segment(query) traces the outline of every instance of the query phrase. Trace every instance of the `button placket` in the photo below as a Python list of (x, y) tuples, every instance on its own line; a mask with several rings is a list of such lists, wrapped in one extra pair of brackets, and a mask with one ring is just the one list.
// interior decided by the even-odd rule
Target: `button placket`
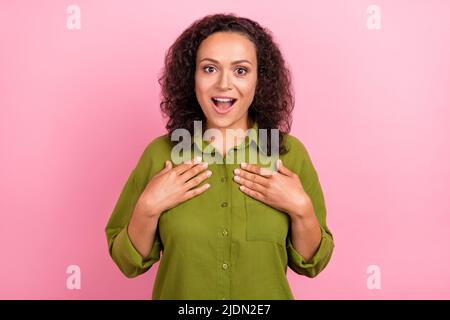
[(219, 290), (222, 297), (225, 299), (229, 299), (231, 281), (230, 276), (230, 248), (231, 244), (229, 235), (230, 221), (231, 219), (230, 214), (231, 206), (230, 187), (228, 184), (228, 178), (227, 165), (223, 163), (217, 166), (218, 170), (219, 183), (219, 188), (221, 189), (219, 201), (220, 205), (219, 216), (218, 216), (220, 223), (218, 226), (218, 236), (220, 243), (220, 259), (221, 261), (218, 267), (220, 286)]

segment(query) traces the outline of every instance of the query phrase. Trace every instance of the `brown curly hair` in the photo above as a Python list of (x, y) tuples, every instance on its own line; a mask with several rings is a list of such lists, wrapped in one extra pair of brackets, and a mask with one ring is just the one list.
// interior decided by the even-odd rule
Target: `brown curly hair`
[(248, 111), (249, 118), (257, 121), (260, 129), (267, 129), (269, 133), (267, 141), (267, 151), (270, 156), (271, 146), (270, 129), (279, 129), (279, 155), (283, 154), (287, 151), (284, 144), (284, 136), (290, 132), (292, 120), (292, 112), (294, 105), (294, 99), (290, 72), (286, 65), (280, 50), (272, 37), (271, 32), (254, 21), (247, 18), (239, 17), (234, 14), (215, 14), (206, 16), (191, 24), (177, 39), (166, 53), (163, 72), (158, 81), (161, 86), (161, 93), (162, 99), (160, 106), (163, 116), (170, 119), (166, 125), (170, 137), (175, 129), (183, 128), (189, 131), (193, 136), (195, 120), (205, 122), (205, 116), (197, 100), (195, 93), (195, 75), (197, 50), (202, 41), (210, 35), (216, 32), (234, 32), (244, 35), (254, 43), (256, 48), (258, 71), (255, 95)]

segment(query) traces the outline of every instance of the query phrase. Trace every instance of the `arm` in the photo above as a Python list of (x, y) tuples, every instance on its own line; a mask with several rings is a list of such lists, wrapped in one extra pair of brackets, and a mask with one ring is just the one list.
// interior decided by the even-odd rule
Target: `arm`
[(160, 213), (157, 209), (147, 214), (138, 201), (138, 202), (132, 216), (127, 229), (129, 237), (133, 245), (141, 255), (143, 259), (148, 256), (150, 252), (154, 242), (157, 229)]
[(165, 249), (158, 233), (158, 223), (160, 215), (165, 211), (207, 190), (210, 184), (198, 185), (209, 177), (210, 172), (206, 171), (207, 163), (200, 163), (199, 159), (185, 162), (172, 169), (172, 162), (167, 159), (160, 172), (156, 171), (161, 165), (162, 159), (156, 159), (169, 152), (170, 145), (166, 140), (166, 135), (148, 146), (126, 183), (106, 227), (106, 232), (110, 255), (123, 273), (128, 277), (135, 277), (146, 271), (156, 262), (160, 259), (160, 251)]
[(128, 179), (124, 187), (116, 204), (106, 227), (106, 233), (110, 255), (123, 274), (130, 278), (135, 277), (145, 272), (155, 263), (160, 259), (160, 251), (164, 249), (159, 236), (157, 224), (158, 220), (145, 215), (139, 210), (138, 199), (142, 191), (143, 187), (139, 188), (136, 183), (136, 168)]
[(322, 235), (321, 228), (313, 209), (311, 203), (308, 206), (309, 212), (304, 216), (297, 214), (291, 214), (291, 241), (295, 250), (305, 259), (305, 262), (309, 262), (310, 259), (314, 256), (318, 249), (321, 241)]
[(303, 183), (304, 189), (308, 196), (308, 200), (297, 206), (298, 210), (290, 213), (291, 223), (287, 240), (288, 264), (291, 269), (298, 274), (304, 275), (311, 278), (316, 276), (326, 267), (330, 260), (334, 249), (334, 242), (332, 234), (328, 228), (326, 222), (326, 207), (322, 189), (317, 173), (306, 149), (302, 143), (298, 143), (299, 152), (304, 155), (300, 168), (298, 168), (297, 173)]

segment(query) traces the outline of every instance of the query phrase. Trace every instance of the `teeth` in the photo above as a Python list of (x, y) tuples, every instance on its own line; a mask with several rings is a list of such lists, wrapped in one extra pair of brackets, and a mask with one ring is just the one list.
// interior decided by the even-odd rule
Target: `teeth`
[(227, 98), (213, 98), (213, 100), (220, 102), (226, 102), (224, 103), (228, 102), (231, 102), (235, 99)]

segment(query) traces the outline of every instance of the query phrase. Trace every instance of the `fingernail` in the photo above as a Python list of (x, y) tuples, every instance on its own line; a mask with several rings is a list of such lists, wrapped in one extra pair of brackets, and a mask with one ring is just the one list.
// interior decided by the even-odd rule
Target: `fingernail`
[(244, 168), (246, 168), (247, 164), (245, 163), (241, 163), (241, 166)]
[(202, 168), (206, 168), (208, 164), (207, 162), (203, 162), (201, 165)]
[(239, 169), (235, 169), (234, 172), (236, 174), (240, 174), (240, 170)]
[(212, 172), (213, 171), (208, 170), (206, 173), (206, 174), (208, 177), (211, 176)]
[(200, 156), (196, 156), (194, 159), (194, 163), (196, 164), (201, 162), (202, 158)]
[(206, 183), (208, 184), (205, 184), (205, 187), (208, 188), (210, 187), (210, 184)]

